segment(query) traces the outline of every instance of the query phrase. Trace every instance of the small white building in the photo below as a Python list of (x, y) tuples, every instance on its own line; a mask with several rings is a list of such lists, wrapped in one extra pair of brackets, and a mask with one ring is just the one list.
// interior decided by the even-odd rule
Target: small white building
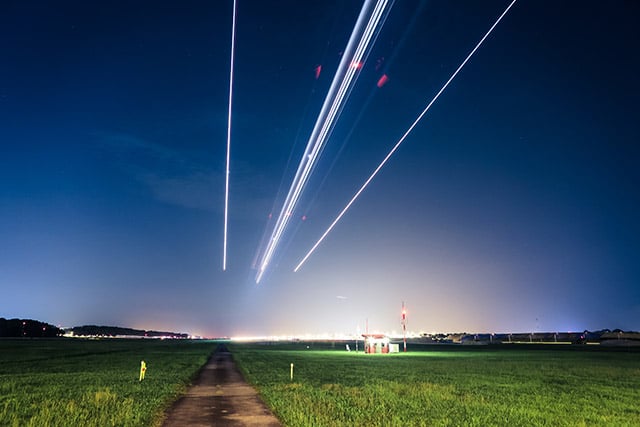
[(389, 337), (383, 334), (363, 334), (364, 342), (364, 349), (365, 353), (371, 354), (380, 353), (390, 353), (390, 348)]

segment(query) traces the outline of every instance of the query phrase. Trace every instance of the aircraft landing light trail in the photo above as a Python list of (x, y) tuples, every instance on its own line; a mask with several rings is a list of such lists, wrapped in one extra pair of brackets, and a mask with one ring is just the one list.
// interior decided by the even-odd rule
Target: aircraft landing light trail
[(229, 88), (228, 119), (227, 126), (226, 166), (225, 189), (224, 212), (223, 250), (223, 271), (226, 270), (227, 256), (227, 244), (228, 222), (229, 179), (230, 171), (230, 157), (231, 135), (231, 123), (233, 87), (234, 56), (235, 46), (236, 20), (236, 0), (233, 0), (233, 6), (232, 29), (230, 61)]
[(356, 80), (361, 67), (388, 13), (393, 2), (389, 0), (376, 0), (375, 6), (373, 0), (367, 0), (364, 4), (353, 30), (342, 58), (320, 112), (290, 188), (260, 260), (255, 283), (259, 283), (276, 250), (295, 209), (300, 196), (306, 184), (317, 159), (330, 135)]
[(377, 174), (413, 130), (418, 123), (424, 116), (435, 102), (461, 70), (511, 8), (517, 0), (513, 0), (502, 13), (460, 65), (424, 109), (373, 172), (338, 215), (327, 229), (302, 259), (294, 269), (296, 273), (331, 231), (355, 201)]

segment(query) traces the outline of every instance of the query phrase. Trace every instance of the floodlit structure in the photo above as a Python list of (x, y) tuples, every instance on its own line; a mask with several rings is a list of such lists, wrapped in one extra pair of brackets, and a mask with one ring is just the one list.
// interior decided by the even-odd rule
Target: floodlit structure
[(380, 353), (389, 353), (390, 348), (389, 337), (383, 334), (363, 334), (364, 342), (364, 349), (365, 353), (369, 354)]

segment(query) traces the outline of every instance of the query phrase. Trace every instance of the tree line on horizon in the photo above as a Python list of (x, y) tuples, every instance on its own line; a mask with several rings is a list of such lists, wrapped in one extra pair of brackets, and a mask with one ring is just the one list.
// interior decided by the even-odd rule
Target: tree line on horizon
[(0, 338), (16, 338), (20, 337), (31, 338), (40, 338), (44, 337), (49, 338), (62, 336), (69, 332), (76, 336), (97, 336), (114, 337), (119, 336), (144, 337), (155, 338), (159, 337), (182, 338), (188, 338), (188, 334), (162, 331), (144, 330), (112, 326), (107, 326), (87, 325), (74, 327), (67, 329), (62, 329), (47, 323), (31, 319), (20, 319), (16, 318), (10, 319), (0, 318)]
[(79, 326), (68, 329), (76, 336), (112, 336), (110, 337), (121, 336), (152, 337), (188, 338), (188, 334), (184, 333), (179, 333), (162, 331), (142, 330), (122, 327), (108, 326), (86, 325), (84, 326)]
[(64, 334), (63, 330), (53, 325), (43, 322), (31, 319), (20, 319), (16, 318), (10, 319), (0, 318), (0, 337), (56, 337)]

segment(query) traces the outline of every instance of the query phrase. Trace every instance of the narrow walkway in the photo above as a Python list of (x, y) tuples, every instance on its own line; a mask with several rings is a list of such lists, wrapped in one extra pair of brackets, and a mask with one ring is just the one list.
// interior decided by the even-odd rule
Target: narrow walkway
[(238, 370), (225, 346), (221, 344), (209, 360), (185, 395), (178, 400), (167, 412), (167, 418), (164, 423), (163, 427), (208, 426), (265, 426), (270, 427), (281, 426), (281, 424), (260, 399), (255, 389), (248, 385)]

